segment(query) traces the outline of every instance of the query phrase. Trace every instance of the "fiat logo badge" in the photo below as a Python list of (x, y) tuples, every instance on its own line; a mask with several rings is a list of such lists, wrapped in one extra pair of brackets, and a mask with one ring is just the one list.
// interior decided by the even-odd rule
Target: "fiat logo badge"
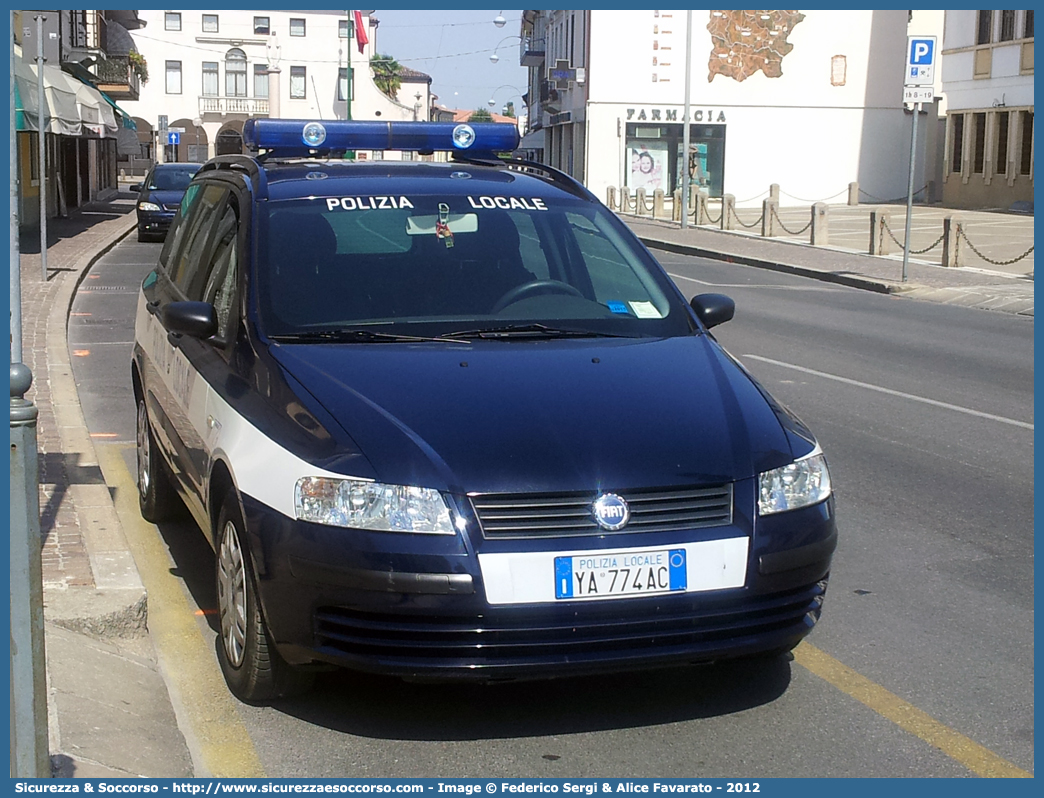
[(597, 524), (603, 529), (609, 531), (616, 531), (622, 529), (628, 522), (630, 518), (630, 511), (627, 502), (621, 497), (612, 493), (603, 493), (592, 503), (592, 514)]

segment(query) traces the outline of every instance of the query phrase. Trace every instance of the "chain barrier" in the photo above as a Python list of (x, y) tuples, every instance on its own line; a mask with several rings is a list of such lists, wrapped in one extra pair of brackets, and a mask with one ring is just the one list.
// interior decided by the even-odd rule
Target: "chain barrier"
[(767, 196), (769, 192), (763, 191), (757, 195), (746, 200), (741, 201), (736, 204), (746, 204), (755, 200), (760, 199), (764, 196)]
[(882, 235), (881, 242), (883, 245), (883, 234), (886, 230), (891, 239), (900, 249), (904, 249), (905, 245), (897, 239), (891, 230), (889, 225), (887, 219), (882, 219)]
[[(647, 203), (643, 198), (642, 203), (643, 210), (651, 214), (655, 211), (655, 199), (652, 200), (651, 203)], [(638, 198), (637, 193), (635, 197), (637, 203)]]
[[(756, 221), (751, 224), (747, 224), (743, 222), (736, 213), (734, 206), (730, 206), (731, 218), (735, 219), (742, 226), (749, 229), (755, 228), (761, 224), (764, 217), (764, 213), (761, 214)], [(722, 212), (724, 213), (724, 207)]]
[(799, 231), (793, 231), (787, 228), (779, 216), (775, 207), (772, 207), (771, 211), (774, 218), (785, 232), (791, 235), (802, 235), (809, 230), (812, 224), (812, 219), (810, 218), (807, 224)]
[(962, 225), (958, 224), (957, 229), (958, 239), (963, 239), (977, 256), (991, 265), (1000, 266), (1011, 265), (1029, 256), (1035, 250), (1032, 244), (1027, 251), (1021, 255), (1011, 260), (1001, 261), (992, 260), (979, 251), (972, 243), (965, 233)]
[[(883, 233), (886, 229), (889, 236), (896, 245), (901, 249), (905, 249), (905, 245), (897, 239), (891, 230), (886, 219), (882, 219), (882, 237), (881, 241), (883, 244)], [(941, 244), (945, 236), (945, 232), (929, 246), (919, 250), (910, 250), (909, 254), (914, 255), (918, 255), (926, 253), (940, 244)]]
[(816, 200), (808, 200), (791, 195), (781, 190), (780, 190), (779, 194), (811, 205), (817, 202), (825, 202), (848, 193), (848, 189), (843, 189), (843, 190), (834, 195), (831, 196), (824, 199)]
[[(708, 222), (713, 225), (720, 225), (722, 221), (722, 215), (724, 212), (724, 206), (723, 206), (716, 219), (712, 217), (708, 209), (706, 212)], [(706, 209), (706, 205), (704, 205), (705, 211)]]
[[(859, 194), (865, 196), (874, 202), (881, 204), (892, 204), (905, 203), (907, 199), (907, 196), (893, 199), (881, 199), (869, 194), (862, 189), (859, 189)], [(926, 184), (912, 194), (915, 197), (926, 190), (928, 186)]]

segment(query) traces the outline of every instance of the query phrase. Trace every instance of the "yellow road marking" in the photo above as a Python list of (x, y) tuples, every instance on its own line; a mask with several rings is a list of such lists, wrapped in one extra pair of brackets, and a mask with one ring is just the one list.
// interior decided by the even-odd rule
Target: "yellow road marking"
[(134, 447), (123, 445), (102, 445), (97, 448), (98, 461), (107, 484), (114, 489), (115, 506), (148, 596), (148, 625), (166, 680), (173, 686), (171, 698), (175, 701), (179, 719), (187, 720), (188, 730), (206, 772), (197, 776), (256, 778), (265, 777), (260, 759), (238, 712), (236, 703), (215, 666), (211, 640), (205, 639), (179, 579), (170, 573), (170, 557), (155, 527), (140, 517), (136, 484), (124, 462), (122, 451)]
[(836, 688), (859, 701), (878, 714), (893, 722), (905, 731), (925, 741), (979, 776), (997, 778), (1033, 778), (1032, 774), (1019, 768), (978, 743), (946, 726), (884, 688), (806, 642), (802, 642), (794, 651), (795, 661)]

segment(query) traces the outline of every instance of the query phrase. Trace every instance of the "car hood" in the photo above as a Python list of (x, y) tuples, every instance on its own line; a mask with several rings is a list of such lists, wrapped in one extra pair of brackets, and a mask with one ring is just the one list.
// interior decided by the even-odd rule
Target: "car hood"
[(746, 478), (794, 459), (779, 409), (708, 335), (663, 339), (604, 339), (492, 342), (458, 345), (436, 343), (274, 345), (269, 352), (340, 424), (369, 461), (379, 482), (425, 486), (460, 493), (626, 489), (685, 484), (712, 484)]
[(150, 190), (142, 194), (142, 199), (164, 205), (179, 205), (185, 193), (185, 190)]

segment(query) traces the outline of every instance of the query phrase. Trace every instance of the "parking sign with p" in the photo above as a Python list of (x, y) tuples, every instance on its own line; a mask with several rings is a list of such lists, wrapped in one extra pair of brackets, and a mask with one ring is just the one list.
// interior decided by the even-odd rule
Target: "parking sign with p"
[(934, 71), (936, 48), (936, 36), (908, 36), (906, 75), (903, 85), (910, 86), (917, 86), (932, 85), (934, 81)]

